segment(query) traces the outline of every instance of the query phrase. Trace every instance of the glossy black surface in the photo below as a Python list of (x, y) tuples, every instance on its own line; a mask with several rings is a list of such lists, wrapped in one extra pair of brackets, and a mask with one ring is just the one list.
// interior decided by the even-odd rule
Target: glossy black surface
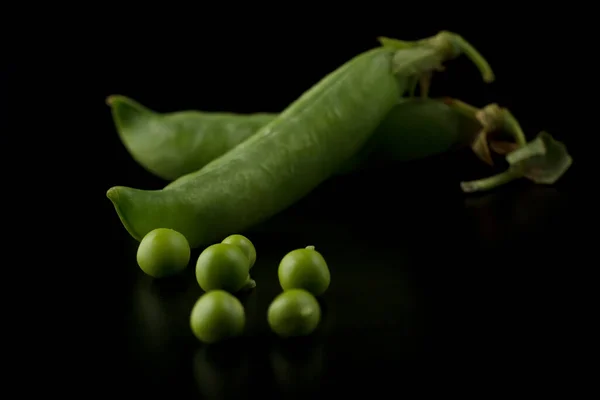
[[(143, 398), (310, 398), (366, 394), (374, 398), (434, 393), (459, 395), (473, 391), (481, 398), (520, 383), (532, 385), (533, 371), (556, 361), (573, 316), (566, 302), (577, 264), (579, 213), (585, 207), (575, 191), (581, 133), (571, 129), (571, 122), (555, 99), (567, 96), (567, 87), (549, 85), (558, 73), (565, 74), (561, 59), (539, 66), (556, 46), (543, 29), (495, 33), (458, 26), (440, 27), (459, 31), (487, 56), (499, 77), (494, 85), (484, 85), (467, 61), (458, 60), (434, 80), (433, 95), (451, 95), (480, 106), (496, 101), (510, 109), (520, 121), (530, 139), (542, 128), (567, 143), (576, 163), (560, 183), (550, 188), (519, 181), (488, 194), (464, 195), (457, 183), (493, 173), (468, 151), (331, 180), (289, 210), (245, 233), (255, 244), (258, 257), (252, 272), (258, 287), (242, 296), (248, 322), (245, 336), (224, 346), (205, 346), (193, 338), (187, 322), (191, 308), (202, 292), (194, 280), (194, 265), (201, 249), (194, 250), (188, 270), (179, 277), (158, 282), (144, 275), (135, 262), (137, 243), (125, 232), (105, 194), (110, 186), (121, 185), (158, 190), (166, 183), (148, 174), (130, 158), (116, 135), (104, 97), (119, 92), (161, 112), (189, 109), (244, 112), (281, 110), (317, 80), (357, 52), (372, 46), (377, 35), (412, 38), (427, 36), (440, 29), (438, 25), (416, 30), (379, 29), (361, 34), (351, 24), (334, 47), (324, 32), (308, 36), (306, 30), (286, 38), (287, 48), (273, 48), (271, 33), (250, 38), (250, 30), (215, 40), (193, 41), (202, 51), (191, 55), (187, 46), (146, 49), (142, 46), (114, 45), (121, 32), (101, 51), (95, 48), (64, 71), (96, 77), (85, 90), (94, 94), (85, 112), (76, 114), (82, 121), (74, 135), (84, 152), (90, 194), (67, 197), (68, 214), (75, 218), (69, 234), (82, 241), (78, 255), (70, 254), (72, 269), (67, 269), (64, 292), (69, 328), (55, 327), (66, 347), (53, 344), (60, 356), (47, 362), (57, 363), (68, 350), (78, 355), (78, 362), (69, 365), (71, 372), (59, 380), (62, 388), (75, 388), (80, 376), (87, 382), (81, 396), (100, 391), (108, 396), (128, 395)], [(323, 320), (316, 334), (303, 340), (281, 341), (269, 331), (266, 321), (267, 306), (280, 291), (276, 271), (279, 260), (290, 250), (312, 244), (324, 255), (331, 269), (332, 285), (322, 298)], [(234, 50), (221, 43), (240, 43), (240, 37), (247, 39)], [(63, 257), (65, 244), (52, 248)], [(81, 165), (69, 160), (66, 170)], [(184, 54), (173, 62), (173, 54)]]
[[(247, 328), (244, 337), (227, 344), (208, 346), (195, 341), (188, 326), (190, 309), (202, 292), (194, 278), (194, 266), (199, 250), (193, 252), (189, 269), (180, 277), (159, 281), (144, 275), (134, 262), (137, 245), (113, 218), (114, 238), (121, 248), (113, 253), (114, 269), (121, 268), (120, 293), (113, 292), (112, 304), (118, 309), (119, 322), (114, 327), (118, 335), (120, 367), (124, 367), (125, 387), (150, 395), (185, 392), (203, 395), (199, 398), (250, 398), (260, 393), (266, 396), (297, 396), (348, 390), (348, 386), (388, 388), (401, 384), (405, 390), (432, 389), (430, 379), (438, 385), (466, 385), (465, 379), (497, 379), (492, 372), (524, 354), (535, 354), (549, 344), (539, 330), (558, 309), (553, 287), (569, 254), (570, 193), (563, 187), (541, 187), (523, 181), (489, 194), (469, 196), (460, 193), (457, 183), (461, 174), (490, 172), (466, 151), (410, 165), (352, 175), (328, 182), (296, 206), (245, 234), (255, 243), (258, 256), (252, 274), (258, 285), (253, 291), (240, 295), (247, 313)], [(324, 317), (316, 335), (302, 340), (280, 340), (271, 333), (266, 322), (267, 306), (280, 291), (277, 276), (277, 263), (289, 250), (314, 244), (330, 264), (332, 285), (320, 299)]]

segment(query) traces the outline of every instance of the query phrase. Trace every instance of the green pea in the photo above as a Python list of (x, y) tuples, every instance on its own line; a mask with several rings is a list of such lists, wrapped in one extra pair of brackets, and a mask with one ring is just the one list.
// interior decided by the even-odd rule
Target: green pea
[(165, 228), (159, 228), (151, 231), (143, 238), (139, 245), (136, 258), (139, 266), (145, 273), (155, 278), (160, 278), (174, 275), (179, 273), (185, 269), (190, 259), (190, 247), (185, 237), (180, 233), (174, 230)]
[(238, 299), (229, 293), (222, 290), (216, 290), (204, 294), (196, 302), (191, 312), (190, 319), (190, 326), (194, 336), (201, 341), (209, 344), (240, 336), (243, 332), (245, 325), (245, 314), (244, 307)]
[(292, 289), (283, 292), (277, 296), (269, 306), (267, 316), (269, 325), (273, 332), (282, 337), (304, 336), (309, 335), (315, 331), (321, 319), (321, 311), (320, 306), (315, 297), (310, 293), (302, 289)]
[(242, 249), (235, 245), (224, 243), (219, 243), (207, 247), (200, 255), (197, 261), (196, 268), (196, 275), (197, 281), (202, 289), (206, 291), (217, 290), (219, 289), (234, 293), (242, 289), (249, 279), (249, 261)]
[(294, 250), (285, 255), (279, 264), (278, 273), (280, 285), (284, 290), (295, 289), (297, 288), (306, 290), (316, 296), (323, 294), (328, 288), (330, 284), (330, 272), (327, 263), (320, 253), (315, 250), (313, 246), (309, 246), (304, 249), (300, 249)]
[(235, 245), (241, 248), (242, 250), (248, 258), (250, 262), (250, 268), (252, 268), (255, 262), (256, 258), (256, 252), (255, 248), (253, 244), (249, 239), (242, 235), (238, 234), (234, 234), (229, 236), (221, 242), (224, 243)]

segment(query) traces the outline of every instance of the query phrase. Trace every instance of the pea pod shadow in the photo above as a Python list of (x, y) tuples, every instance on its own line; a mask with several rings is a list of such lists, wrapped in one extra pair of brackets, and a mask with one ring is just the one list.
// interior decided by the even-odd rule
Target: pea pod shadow
[(322, 296), (317, 298), (321, 309), (321, 320), (317, 329), (313, 334), (304, 337), (286, 338), (280, 338), (273, 335), (270, 343), (269, 360), (272, 373), (277, 389), (282, 396), (295, 398), (310, 395), (319, 389), (325, 370), (325, 340), (331, 329), (327, 302)]

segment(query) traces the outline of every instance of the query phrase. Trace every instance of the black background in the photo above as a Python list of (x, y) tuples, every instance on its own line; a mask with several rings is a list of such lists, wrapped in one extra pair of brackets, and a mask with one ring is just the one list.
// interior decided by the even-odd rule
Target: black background
[[(566, 108), (579, 72), (570, 57), (557, 56), (557, 49), (570, 47), (581, 36), (559, 29), (556, 18), (539, 17), (525, 22), (498, 15), (477, 23), (430, 21), (417, 15), (359, 24), (356, 19), (299, 20), (292, 23), (212, 21), (208, 14), (183, 34), (157, 23), (139, 30), (115, 21), (98, 34), (77, 36), (74, 28), (41, 46), (54, 51), (52, 58), (39, 52), (8, 66), (7, 72), (23, 78), (35, 69), (43, 91), (34, 101), (55, 106), (49, 116), (53, 129), (64, 128), (57, 155), (45, 167), (45, 176), (78, 179), (78, 195), (69, 194), (68, 212), (55, 214), (67, 233), (82, 241), (62, 267), (60, 296), (66, 318), (57, 326), (61, 354), (76, 353), (78, 362), (68, 365), (73, 377), (82, 376), (84, 387), (109, 393), (131, 392), (139, 395), (205, 398), (268, 396), (278, 398), (332, 393), (341, 395), (362, 390), (400, 395), (410, 392), (492, 392), (534, 382), (550, 385), (548, 374), (536, 379), (531, 371), (546, 370), (566, 353), (560, 344), (573, 317), (562, 295), (571, 290), (576, 235), (576, 209), (582, 208), (576, 182), (583, 131), (574, 128), (571, 108)], [(184, 277), (158, 282), (143, 275), (135, 263), (136, 243), (126, 234), (104, 192), (115, 184), (156, 190), (166, 183), (145, 171), (132, 160), (117, 137), (105, 98), (112, 94), (124, 94), (159, 112), (187, 109), (244, 112), (278, 112), (326, 74), (359, 52), (376, 45), (377, 35), (413, 39), (432, 35), (442, 28), (458, 32), (483, 53), (497, 74), (496, 82), (485, 86), (474, 67), (464, 58), (448, 63), (447, 71), (434, 77), (433, 95), (449, 95), (479, 106), (494, 102), (511, 109), (531, 139), (543, 128), (567, 145), (576, 162), (564, 179), (551, 188), (520, 181), (489, 194), (468, 196), (460, 193), (458, 182), (492, 173), (467, 151), (330, 181), (286, 212), (246, 233), (256, 245), (259, 259), (253, 271), (258, 287), (244, 298), (248, 320), (247, 336), (227, 346), (205, 347), (193, 339), (187, 325), (190, 308), (201, 293), (192, 274), (197, 250)], [(273, 337), (266, 324), (266, 308), (279, 289), (275, 274), (278, 261), (287, 251), (313, 243), (329, 261), (333, 284), (322, 300), (324, 319), (318, 333), (308, 340), (282, 341)], [(58, 386), (76, 388), (67, 377)], [(45, 257), (60, 256), (62, 247)]]

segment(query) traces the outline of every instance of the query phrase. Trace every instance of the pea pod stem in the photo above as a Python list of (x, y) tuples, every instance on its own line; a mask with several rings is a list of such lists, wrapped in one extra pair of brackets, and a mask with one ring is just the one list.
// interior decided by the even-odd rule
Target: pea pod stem
[(513, 169), (508, 170), (503, 172), (489, 177), (473, 181), (461, 182), (461, 187), (464, 192), (469, 193), (481, 191), (487, 191), (503, 185), (508, 183), (512, 181), (523, 177), (523, 172)]
[(475, 116), (480, 110), (479, 108), (457, 99), (449, 97), (445, 97), (443, 100), (445, 104), (449, 105), (457, 111), (470, 118), (475, 118)]
[(520, 146), (525, 146), (527, 142), (526, 138), (522, 129), (518, 121), (509, 110), (503, 108), (504, 114), (504, 122), (508, 132), (512, 134), (515, 139), (516, 143)]
[(448, 36), (450, 40), (458, 50), (471, 60), (477, 67), (482, 75), (484, 82), (489, 83), (493, 82), (495, 80), (495, 76), (493, 70), (485, 58), (476, 50), (474, 46), (461, 36), (452, 32), (442, 31), (439, 35)]
[(475, 49), (476, 48), (460, 35), (449, 31), (440, 31), (439, 33), (431, 37), (414, 41), (406, 41), (382, 36), (377, 38), (381, 45), (385, 47), (389, 47), (399, 49), (405, 49), (422, 45), (430, 45), (441, 50), (446, 54), (448, 58), (454, 58), (463, 54), (471, 60), (479, 70), (485, 83), (492, 83), (495, 79), (495, 75), (487, 60)]
[[(502, 129), (507, 133), (513, 137), (518, 147), (526, 146), (527, 142), (525, 135), (522, 128), (517, 120), (509, 110), (503, 107), (499, 107), (495, 104), (488, 105), (484, 109), (480, 109), (474, 106), (457, 99), (446, 97), (443, 102), (452, 107), (457, 111), (470, 118), (475, 118), (480, 113), (490, 108), (495, 107), (499, 109), (499, 113), (494, 117), (494, 121), (489, 125), (495, 125)], [(485, 129), (489, 132), (491, 126), (484, 126)]]
[[(495, 79), (495, 75), (491, 67), (485, 58), (468, 41), (458, 34), (448, 31), (440, 31), (439, 33), (431, 37), (414, 41), (407, 41), (381, 36), (377, 38), (382, 46), (400, 50), (404, 50), (420, 46), (429, 46), (438, 50), (444, 59), (453, 59), (463, 54), (472, 61), (478, 69), (485, 83), (492, 83)], [(421, 97), (428, 97), (431, 80), (432, 71), (426, 71), (421, 77)], [(414, 92), (414, 88), (410, 88), (410, 95), (412, 96)]]
[(465, 192), (487, 191), (512, 181), (519, 178), (526, 178), (538, 184), (553, 184), (562, 177), (565, 172), (569, 169), (573, 161), (564, 144), (552, 138), (552, 136), (545, 132), (541, 132), (535, 139), (523, 146), (507, 154), (506, 160), (509, 164), (509, 170), (490, 177), (468, 182), (461, 182), (461, 188)]

